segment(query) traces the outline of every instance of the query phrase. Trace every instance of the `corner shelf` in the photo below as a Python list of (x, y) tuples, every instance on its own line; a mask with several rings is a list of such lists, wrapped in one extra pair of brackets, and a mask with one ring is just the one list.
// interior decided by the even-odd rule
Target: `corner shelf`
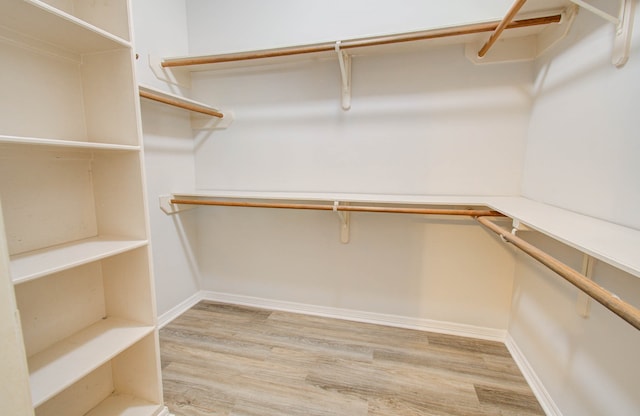
[(640, 245), (640, 230), (635, 229), (538, 202), (522, 197), (486, 197), (487, 205), (531, 228), (628, 273), (640, 278), (640, 256), (638, 252)]

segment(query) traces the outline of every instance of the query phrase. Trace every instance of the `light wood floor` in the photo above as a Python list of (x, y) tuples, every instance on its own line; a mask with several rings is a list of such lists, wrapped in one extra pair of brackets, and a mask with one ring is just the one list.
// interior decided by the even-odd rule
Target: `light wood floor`
[(371, 416), (392, 415), (545, 415), (504, 345), (500, 343), (396, 328), (208, 302), (201, 302), (160, 331), (165, 402), (175, 416), (205, 415), (256, 416), (281, 415)]

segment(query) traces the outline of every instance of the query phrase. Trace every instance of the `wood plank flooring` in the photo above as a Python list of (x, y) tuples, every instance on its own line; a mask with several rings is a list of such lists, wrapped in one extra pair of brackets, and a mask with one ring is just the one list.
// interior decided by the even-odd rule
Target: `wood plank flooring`
[(210, 415), (247, 416), (289, 415), (319, 416), (458, 415), (526, 416), (545, 415), (505, 346), (500, 343), (397, 328), (209, 302), (201, 302), (162, 329), (160, 335), (165, 402), (175, 416)]

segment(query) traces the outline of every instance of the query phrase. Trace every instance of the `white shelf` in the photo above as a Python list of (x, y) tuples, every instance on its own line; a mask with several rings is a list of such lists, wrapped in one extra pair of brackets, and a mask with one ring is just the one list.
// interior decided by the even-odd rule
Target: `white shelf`
[(177, 198), (189, 198), (204, 199), (209, 198), (246, 199), (302, 201), (333, 201), (357, 203), (372, 203), (401, 205), (474, 206), (485, 206), (497, 211), (557, 240), (635, 276), (640, 278), (640, 230), (634, 229), (520, 197), (502, 196), (399, 195), (385, 194), (316, 193), (292, 192), (216, 191), (197, 191), (188, 192), (177, 192), (172, 195)]
[(149, 242), (145, 240), (134, 240), (112, 237), (101, 236), (73, 242), (17, 255), (10, 257), (10, 267), (13, 283), (17, 284), (95, 261), (138, 248), (144, 246)]
[(33, 407), (38, 406), (54, 396), (135, 343), (154, 330), (154, 326), (144, 326), (137, 323), (117, 318), (110, 317), (95, 324), (33, 356), (28, 359)]
[(62, 149), (78, 150), (101, 151), (129, 151), (133, 152), (141, 150), (139, 146), (124, 145), (92, 142), (86, 142), (70, 140), (40, 138), (16, 136), (10, 136), (0, 135), (0, 144), (41, 146)]
[(623, 226), (520, 197), (487, 197), (486, 201), (488, 206), (542, 233), (635, 276), (640, 278), (640, 231), (635, 229)]
[(90, 52), (103, 51), (126, 47), (130, 47), (130, 43), (118, 37), (59, 10), (43, 2), (36, 0), (2, 0), (8, 4), (3, 5), (0, 15), (0, 25), (17, 32), (38, 40), (78, 54)]
[(106, 399), (84, 416), (153, 416), (157, 415), (164, 406), (157, 404), (151, 403), (142, 399), (133, 396), (115, 393)]
[(478, 196), (432, 195), (375, 194), (343, 193), (290, 192), (235, 191), (205, 191), (198, 190), (190, 192), (176, 192), (172, 194), (176, 197), (213, 198), (246, 199), (279, 200), (302, 201), (354, 202), (363, 203), (397, 204), (450, 205), (465, 205), (482, 206), (486, 205), (486, 197)]

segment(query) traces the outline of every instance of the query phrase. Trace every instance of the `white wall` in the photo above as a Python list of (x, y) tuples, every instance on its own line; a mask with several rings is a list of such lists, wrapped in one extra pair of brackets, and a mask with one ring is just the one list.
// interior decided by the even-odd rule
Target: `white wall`
[[(640, 349), (640, 332), (596, 302), (592, 301), (588, 319), (578, 315), (578, 290), (538, 263), (519, 253), (516, 264), (516, 276), (509, 328), (509, 333), (530, 364), (563, 415), (637, 415), (640, 408), (640, 396), (638, 392), (638, 376), (640, 369), (637, 353)], [(596, 262), (594, 281), (633, 305), (640, 306), (640, 284), (636, 278), (603, 263)], [(521, 233), (528, 241), (574, 268), (580, 270), (582, 259), (581, 253), (545, 237), (525, 232)]]
[(640, 229), (640, 188), (637, 183), (640, 176), (640, 139), (638, 141), (640, 97), (640, 26), (639, 20), (640, 7), (636, 7), (635, 28), (632, 43), (631, 57), (626, 65), (619, 69), (610, 64), (614, 26), (583, 10), (565, 43), (554, 53), (541, 59), (537, 66), (535, 86), (536, 94), (527, 141), (527, 150), (522, 193), (530, 198), (631, 227)]
[[(617, 69), (610, 64), (613, 27), (585, 11), (581, 12), (569, 37), (558, 49), (538, 62), (535, 86), (537, 93), (533, 107), (528, 137), (523, 189), (524, 196), (639, 229), (640, 189), (638, 182), (640, 175), (640, 142), (638, 138), (640, 98), (640, 31), (638, 27), (640, 7), (637, 7), (631, 57), (625, 68)], [(638, 388), (640, 332), (595, 302), (587, 320), (576, 313), (577, 290), (541, 266), (519, 254), (516, 264), (516, 274), (509, 332), (532, 366), (563, 415), (631, 415), (640, 412), (640, 397)], [(637, 278), (599, 262), (595, 270), (595, 281), (633, 305), (640, 308), (640, 282)], [(530, 235), (529, 239), (536, 245), (579, 270), (583, 259), (580, 253), (540, 236)]]
[(236, 118), (231, 128), (213, 133), (210, 138), (203, 139), (196, 154), (197, 188), (276, 191), (312, 191), (403, 194), (518, 195), (526, 130), (530, 107), (531, 63), (476, 67), (465, 59), (461, 46), (446, 46), (422, 51), (353, 58), (352, 109), (346, 112), (340, 108), (339, 66), (335, 60), (192, 73), (193, 93), (200, 100), (235, 111)]
[[(188, 0), (187, 5), (189, 20), (189, 53), (193, 55), (231, 52), (255, 49), (264, 49), (386, 34), (421, 30), (491, 20), (500, 20), (512, 4), (512, 0), (449, 0), (445, 2), (437, 0), (398, 0), (392, 1), (352, 0), (327, 0), (319, 2), (292, 0), (238, 0), (230, 1)], [(523, 12), (549, 8), (549, 1), (537, 0), (524, 6)]]
[[(194, 213), (187, 212), (179, 216), (166, 216), (158, 207), (158, 196), (178, 190), (193, 188), (194, 179), (193, 140), (189, 114), (184, 111), (146, 100), (141, 100), (147, 192), (149, 203), (152, 249), (158, 314), (163, 314), (199, 290), (198, 275), (192, 244), (197, 230)], [(136, 65), (136, 74), (139, 82), (169, 91), (181, 92), (154, 77), (148, 66), (148, 55), (163, 56), (186, 53), (187, 47), (186, 13), (184, 1), (166, 0), (132, 0), (136, 52), (140, 55)]]
[[(228, 129), (198, 136), (195, 154), (197, 189), (411, 194), (518, 195), (531, 97), (532, 63), (476, 67), (465, 59), (462, 45), (380, 55), (354, 57), (352, 107), (347, 113), (340, 109), (338, 64), (336, 59), (192, 73), (194, 98), (235, 112), (234, 124)], [(240, 295), (465, 324), (497, 329), (506, 329), (512, 281), (513, 256), (470, 221), (435, 221), (417, 217), (353, 214), (351, 243), (344, 245), (339, 242), (337, 218), (328, 213), (209, 208), (199, 210), (198, 254), (203, 289)], [(377, 2), (341, 2), (341, 9), (361, 17), (335, 21), (332, 6), (338, 2), (324, 2), (301, 10), (299, 2), (234, 2), (188, 1), (190, 52), (303, 43), (345, 36), (361, 36), (393, 30), (413, 30), (451, 18), (473, 20), (449, 3), (428, 4), (408, 1), (405, 8)], [(477, 3), (467, 2), (478, 20), (501, 15), (508, 6), (482, 8), (484, 13), (479, 19)], [(370, 10), (363, 19), (361, 9)]]

